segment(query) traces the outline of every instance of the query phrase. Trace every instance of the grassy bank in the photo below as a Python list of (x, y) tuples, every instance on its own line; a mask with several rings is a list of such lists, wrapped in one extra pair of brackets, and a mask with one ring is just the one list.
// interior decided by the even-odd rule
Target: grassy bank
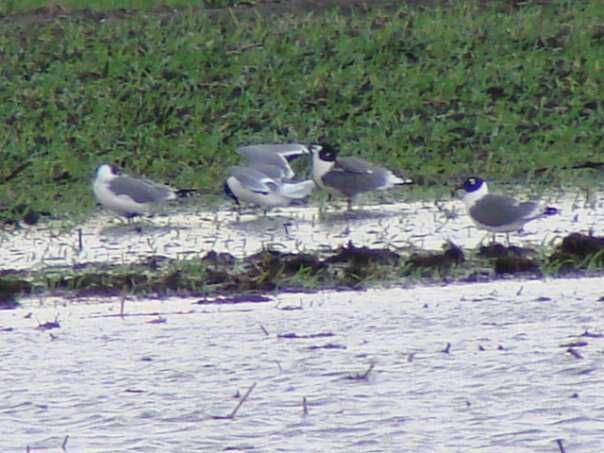
[(274, 17), (229, 11), (209, 16), (201, 10), (185, 10), (177, 14), (140, 14), (100, 21), (74, 14), (34, 24), (4, 19), (0, 26), (0, 52), (2, 56), (0, 99), (0, 147), (2, 151), (0, 205), (10, 208), (25, 205), (58, 213), (88, 211), (94, 204), (88, 183), (97, 164), (112, 160), (133, 173), (182, 186), (218, 191), (225, 167), (236, 161), (234, 147), (253, 142), (329, 140), (347, 153), (358, 154), (404, 170), (422, 183), (436, 186), (475, 172), (494, 179), (524, 181), (536, 174), (554, 181), (576, 181), (576, 174), (562, 169), (602, 158), (604, 70), (604, 2), (592, 1), (553, 1), (545, 6), (501, 7), (510, 2), (494, 2), (482, 9), (472, 1), (445, 8), (422, 9), (404, 8), (393, 14), (378, 9), (347, 15), (332, 11)]

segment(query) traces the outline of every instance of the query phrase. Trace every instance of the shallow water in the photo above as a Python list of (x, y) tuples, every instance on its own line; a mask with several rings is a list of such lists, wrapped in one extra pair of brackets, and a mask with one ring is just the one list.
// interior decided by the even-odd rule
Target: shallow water
[[(119, 317), (120, 299), (87, 300), (75, 305), (56, 298), (26, 299), (22, 308), (0, 312), (0, 378), (3, 384), (0, 390), (0, 452), (56, 451), (68, 435), (67, 452), (294, 451), (407, 451), (556, 452), (559, 438), (570, 453), (604, 451), (604, 337), (580, 336), (585, 330), (595, 334), (604, 333), (604, 277), (595, 278), (493, 282), (483, 284), (311, 294), (281, 294), (265, 304), (199, 305), (193, 300), (125, 301), (126, 318)], [(229, 414), (237, 403), (236, 393), (243, 394), (254, 382), (258, 384), (233, 420), (216, 420), (212, 416)], [(42, 331), (35, 326), (57, 318), (61, 328)], [(278, 338), (287, 333), (299, 335), (332, 334), (304, 339)], [(350, 378), (364, 373), (372, 362), (376, 365), (366, 380)], [(573, 348), (582, 358), (568, 353), (566, 343), (587, 342)], [(302, 397), (308, 400), (308, 416), (303, 414)], [(449, 353), (442, 352), (450, 342)]]
[[(408, 202), (363, 206), (350, 213), (330, 204), (321, 216), (317, 204), (301, 207), (274, 210), (267, 218), (260, 213), (250, 211), (240, 216), (232, 209), (223, 208), (212, 210), (173, 207), (170, 215), (157, 216), (138, 224), (140, 229), (121, 222), (102, 211), (82, 225), (63, 232), (57, 222), (33, 227), (26, 227), (16, 232), (4, 232), (0, 237), (0, 260), (6, 268), (22, 269), (55, 265), (64, 266), (90, 262), (122, 264), (140, 260), (151, 255), (160, 255), (172, 258), (186, 258), (205, 255), (208, 251), (227, 252), (239, 257), (255, 253), (263, 247), (271, 247), (289, 251), (312, 251), (331, 250), (352, 240), (356, 246), (367, 245), (372, 247), (440, 249), (448, 239), (463, 247), (475, 247), (486, 235), (473, 226), (461, 202), (457, 200), (448, 200), (441, 202)], [(571, 232), (587, 232), (593, 229), (601, 234), (604, 223), (604, 195), (600, 193), (594, 195), (588, 200), (583, 194), (570, 194), (544, 196), (545, 201), (560, 208), (561, 214), (527, 224), (524, 233), (511, 236), (513, 243), (540, 245), (549, 243)]]

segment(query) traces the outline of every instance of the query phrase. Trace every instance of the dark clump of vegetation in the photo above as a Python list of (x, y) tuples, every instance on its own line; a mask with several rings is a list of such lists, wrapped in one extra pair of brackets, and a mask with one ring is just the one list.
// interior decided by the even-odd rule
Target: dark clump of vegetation
[(489, 259), (492, 263), (496, 275), (527, 273), (538, 274), (541, 272), (540, 267), (540, 263), (535, 259), (528, 257), (536, 254), (535, 250), (511, 245), (508, 246), (495, 242), (485, 246), (481, 246), (478, 252), (478, 256)]
[(325, 263), (329, 264), (334, 263), (345, 263), (354, 268), (364, 267), (372, 265), (396, 265), (400, 260), (400, 255), (388, 249), (372, 249), (368, 247), (355, 247), (351, 240), (347, 245), (339, 248), (335, 254), (325, 259)]
[(17, 297), (22, 294), (29, 294), (32, 289), (31, 283), (25, 280), (12, 276), (2, 276), (0, 279), (0, 309), (8, 309), (18, 307)]
[(572, 272), (580, 270), (594, 270), (604, 268), (604, 237), (583, 234), (579, 233), (572, 233), (564, 238), (562, 242), (548, 259), (550, 266), (555, 267), (559, 273), (563, 273)]
[(481, 246), (478, 253), (479, 256), (487, 258), (497, 258), (511, 256), (509, 255), (523, 256), (534, 253), (534, 250), (511, 245), (509, 246), (505, 246), (497, 242), (495, 242), (485, 246)]
[(416, 253), (410, 256), (406, 263), (408, 266), (409, 273), (412, 273), (420, 271), (424, 276), (430, 275), (431, 272), (437, 271), (442, 275), (452, 268), (452, 266), (460, 264), (465, 261), (465, 256), (462, 249), (454, 244), (449, 242), (443, 252), (439, 253), (432, 252)]
[(494, 270), (496, 275), (527, 273), (537, 274), (540, 273), (540, 266), (538, 261), (526, 257), (513, 254), (506, 255), (497, 257), (494, 261)]
[(340, 247), (332, 256), (325, 258), (324, 263), (336, 268), (341, 283), (355, 287), (367, 279), (380, 276), (384, 267), (389, 267), (396, 266), (400, 261), (400, 255), (388, 249), (373, 249), (366, 247), (355, 247), (351, 240), (347, 245)]

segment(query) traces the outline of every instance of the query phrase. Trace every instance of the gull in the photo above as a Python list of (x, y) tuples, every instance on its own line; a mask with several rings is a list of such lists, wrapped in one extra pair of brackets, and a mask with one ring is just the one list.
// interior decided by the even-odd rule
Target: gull
[(110, 164), (102, 164), (97, 168), (92, 185), (94, 194), (99, 203), (110, 210), (129, 219), (136, 216), (151, 213), (155, 207), (165, 201), (171, 200), (177, 197), (178, 192), (169, 186), (131, 177), (123, 173), (117, 166)]
[(313, 156), (313, 179), (318, 186), (338, 195), (342, 195), (347, 198), (348, 211), (352, 206), (352, 201), (359, 193), (388, 189), (396, 185), (412, 184), (411, 180), (398, 177), (391, 171), (385, 168), (374, 165), (362, 159), (354, 157), (340, 157), (337, 150), (331, 145), (323, 143), (310, 145), (309, 149)]
[(299, 182), (284, 182), (278, 176), (280, 168), (265, 164), (265, 173), (255, 168), (239, 166), (233, 166), (228, 169), (228, 176), (224, 184), (224, 192), (239, 205), (243, 202), (259, 206), (265, 209), (280, 206), (287, 206), (294, 200), (302, 199), (308, 196), (314, 188), (315, 184), (311, 179)]
[(559, 209), (552, 207), (546, 207), (535, 201), (520, 202), (512, 197), (489, 193), (487, 183), (480, 177), (474, 176), (466, 179), (456, 190), (464, 190), (463, 200), (469, 215), (478, 228), (491, 232), (495, 241), (495, 233), (506, 233), (507, 242), (509, 247), (509, 233), (521, 230), (526, 223), (533, 220), (559, 213)]

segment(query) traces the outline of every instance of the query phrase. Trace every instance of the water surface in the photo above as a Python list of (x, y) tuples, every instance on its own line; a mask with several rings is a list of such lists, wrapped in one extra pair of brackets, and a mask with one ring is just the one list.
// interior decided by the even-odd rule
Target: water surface
[[(118, 317), (121, 299), (83, 300), (76, 304), (49, 297), (25, 300), (22, 308), (0, 312), (0, 353), (2, 386), (0, 392), (0, 452), (23, 452), (28, 444), (34, 451), (59, 451), (66, 434), (68, 452), (299, 451), (406, 451), (557, 452), (556, 439), (562, 439), (569, 453), (604, 451), (604, 336), (604, 278), (595, 278), (493, 282), (484, 284), (382, 289), (360, 292), (275, 295), (272, 301), (263, 304), (199, 305), (192, 299), (125, 301), (125, 314), (142, 316)], [(254, 383), (258, 384), (234, 420), (216, 420), (212, 416), (229, 414), (245, 390)], [(59, 319), (60, 329), (36, 330), (38, 324)], [(372, 363), (376, 365), (366, 379), (357, 379)], [(303, 414), (302, 397), (307, 398), (308, 414)], [(286, 333), (310, 338), (282, 338)]]

